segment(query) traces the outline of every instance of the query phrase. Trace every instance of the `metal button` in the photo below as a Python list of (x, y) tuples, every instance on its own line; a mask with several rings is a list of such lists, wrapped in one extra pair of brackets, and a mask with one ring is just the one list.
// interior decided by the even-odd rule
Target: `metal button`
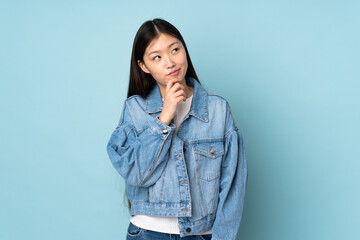
[(180, 210), (184, 211), (188, 211), (188, 209), (186, 208), (184, 208)]
[(211, 154), (215, 154), (215, 151), (212, 145), (211, 149), (210, 153), (211, 151)]
[(167, 134), (168, 132), (165, 128), (164, 130), (160, 129), (161, 130), (163, 134)]
[(182, 156), (181, 155), (181, 154), (174, 156), (177, 157), (177, 158)]
[(187, 228), (186, 231), (187, 232), (191, 232), (191, 228)]
[(184, 181), (180, 181), (180, 183), (187, 183), (187, 181), (185, 179)]

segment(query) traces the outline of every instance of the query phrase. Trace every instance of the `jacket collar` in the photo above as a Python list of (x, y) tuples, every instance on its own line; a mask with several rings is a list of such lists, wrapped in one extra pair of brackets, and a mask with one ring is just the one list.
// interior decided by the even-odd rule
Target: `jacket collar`
[[(192, 100), (191, 106), (189, 111), (189, 115), (192, 115), (197, 118), (205, 122), (208, 122), (208, 95), (207, 91), (203, 88), (197, 80), (191, 77), (187, 77), (186, 80), (187, 85), (194, 87), (193, 95)], [(157, 83), (156, 83), (148, 95), (146, 102), (146, 113), (154, 113), (162, 111), (163, 103), (161, 96), (159, 87)]]

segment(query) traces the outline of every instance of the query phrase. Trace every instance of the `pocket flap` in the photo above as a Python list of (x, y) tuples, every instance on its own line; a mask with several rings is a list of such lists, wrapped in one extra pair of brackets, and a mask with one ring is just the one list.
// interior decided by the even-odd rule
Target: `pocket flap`
[(194, 151), (199, 154), (203, 155), (209, 158), (217, 158), (222, 155), (224, 155), (224, 141), (217, 141), (215, 142), (200, 142), (194, 145)]

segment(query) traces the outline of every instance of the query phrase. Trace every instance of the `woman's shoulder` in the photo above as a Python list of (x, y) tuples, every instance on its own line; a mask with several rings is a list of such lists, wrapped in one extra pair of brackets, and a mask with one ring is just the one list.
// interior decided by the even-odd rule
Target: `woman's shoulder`
[(219, 110), (223, 110), (224, 111), (226, 116), (232, 118), (233, 116), (229, 101), (223, 96), (217, 93), (212, 92), (208, 92), (208, 101), (209, 111), (211, 107), (212, 108), (216, 109), (216, 112), (219, 112)]
[(142, 105), (146, 103), (146, 99), (140, 95), (133, 95), (125, 99), (125, 104), (130, 105), (136, 104), (141, 105)]
[(145, 100), (145, 98), (140, 95), (136, 94), (134, 95), (133, 95), (129, 97), (126, 98), (125, 101), (132, 101), (141, 100)]
[(217, 116), (221, 113), (223, 114), (226, 127), (227, 131), (225, 132), (229, 133), (230, 131), (237, 130), (238, 128), (228, 100), (223, 96), (219, 94), (215, 93), (208, 92), (208, 96), (209, 96), (208, 100), (209, 112), (214, 112)]
[(228, 107), (226, 106), (230, 104), (229, 103), (228, 101), (224, 96), (217, 93), (212, 92), (208, 92), (208, 103), (209, 105), (220, 104), (225, 107)]
[(141, 111), (145, 111), (146, 105), (146, 99), (139, 95), (133, 95), (131, 96), (126, 98), (123, 105), (123, 111), (127, 114)]
[(223, 96), (217, 93), (212, 92), (208, 92), (208, 96), (219, 100), (226, 101), (228, 100)]

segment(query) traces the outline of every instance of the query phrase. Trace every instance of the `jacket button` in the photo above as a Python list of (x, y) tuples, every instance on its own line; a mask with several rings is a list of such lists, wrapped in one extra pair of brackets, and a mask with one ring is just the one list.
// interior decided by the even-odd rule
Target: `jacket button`
[(212, 145), (211, 149), (211, 153), (212, 155), (215, 154), (215, 151)]
[(187, 232), (191, 232), (191, 228), (187, 228), (186, 231)]
[(168, 132), (165, 128), (164, 130), (160, 129), (161, 130), (163, 134), (167, 134)]

